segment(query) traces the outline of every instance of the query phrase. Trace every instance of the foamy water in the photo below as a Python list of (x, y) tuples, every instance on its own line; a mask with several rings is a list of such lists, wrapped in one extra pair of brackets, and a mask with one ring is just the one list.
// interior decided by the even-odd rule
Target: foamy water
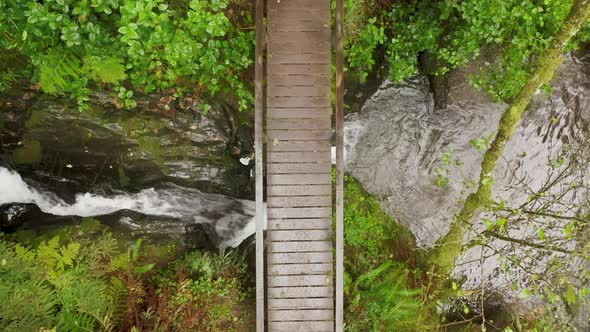
[(36, 205), (44, 212), (52, 215), (89, 217), (109, 214), (121, 210), (131, 210), (147, 215), (177, 218), (182, 223), (210, 223), (214, 225), (223, 246), (236, 246), (254, 232), (254, 201), (240, 200), (223, 195), (203, 193), (196, 189), (180, 187), (172, 185), (167, 189), (157, 190), (153, 188), (143, 190), (137, 193), (108, 196), (104, 196), (88, 193), (76, 194), (74, 203), (69, 204), (52, 193), (34, 188), (27, 184), (18, 173), (0, 167), (0, 205), (10, 203), (31, 203)]
[(51, 193), (41, 192), (25, 183), (19, 174), (2, 167), (0, 167), (0, 204), (13, 203), (32, 203), (37, 205), (43, 212), (55, 215), (64, 216), (72, 215), (76, 216), (87, 217), (108, 214), (117, 211), (125, 209), (131, 210), (150, 215), (157, 215), (173, 217), (180, 217), (180, 214), (174, 212), (171, 205), (154, 189), (147, 189), (135, 194), (129, 195), (117, 195), (110, 197), (105, 197), (88, 193), (80, 194), (76, 195), (74, 204), (68, 204)]

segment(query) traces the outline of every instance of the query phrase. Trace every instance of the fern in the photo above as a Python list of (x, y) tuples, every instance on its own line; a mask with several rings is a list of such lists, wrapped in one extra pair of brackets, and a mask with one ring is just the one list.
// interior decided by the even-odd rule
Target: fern
[(93, 79), (97, 82), (108, 83), (116, 83), (126, 78), (125, 68), (123, 64), (123, 60), (119, 58), (113, 57), (97, 58), (99, 57), (92, 57), (90, 61), (90, 67)]
[(33, 261), (21, 260), (22, 257), (31, 258), (31, 252), (24, 250), (19, 250), (20, 254), (16, 254), (16, 247), (0, 239), (0, 331), (36, 331), (43, 327), (51, 327), (54, 313), (54, 292), (42, 279), (43, 272)]
[(55, 47), (48, 50), (48, 52), (41, 57), (39, 68), (39, 84), (44, 91), (50, 94), (57, 94), (65, 92), (70, 92), (76, 86), (73, 82), (80, 81), (84, 76), (84, 71), (79, 57), (74, 54), (71, 50), (67, 50), (59, 47)]
[[(425, 309), (420, 297), (421, 289), (411, 289), (407, 284), (407, 270), (401, 267), (397, 267), (389, 260), (375, 269), (360, 276), (353, 285), (353, 293), (351, 307), (352, 311), (362, 312), (361, 316), (365, 318), (355, 322), (360, 325), (371, 326), (371, 331), (389, 330), (394, 331), (415, 331), (420, 323)], [(361, 326), (350, 326), (350, 331), (355, 330)]]
[(111, 277), (110, 284), (108, 291), (109, 295), (112, 300), (112, 322), (118, 322), (123, 318), (124, 314), (127, 310), (127, 300), (129, 296), (129, 291), (121, 279), (115, 277)]
[(3, 92), (10, 88), (16, 80), (16, 76), (13, 69), (11, 68), (7, 68), (2, 71), (0, 71), (0, 92)]
[(96, 331), (96, 322), (93, 316), (80, 312), (73, 312), (66, 310), (62, 310), (57, 317), (57, 326), (59, 331), (86, 332), (91, 332)]

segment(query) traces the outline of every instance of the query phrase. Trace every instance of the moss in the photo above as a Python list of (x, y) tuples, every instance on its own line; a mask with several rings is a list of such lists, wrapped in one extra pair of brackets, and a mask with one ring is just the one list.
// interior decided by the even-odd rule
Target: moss
[(13, 159), (15, 163), (20, 164), (35, 164), (41, 162), (42, 152), (42, 148), (40, 142), (35, 140), (26, 140), (21, 148), (14, 150), (13, 155)]
[(29, 118), (25, 123), (25, 127), (29, 129), (36, 127), (43, 124), (47, 116), (47, 112), (44, 110), (33, 110)]
[(82, 233), (87, 234), (96, 233), (106, 229), (106, 226), (102, 224), (99, 220), (92, 218), (84, 218), (80, 224), (79, 228)]
[(128, 186), (130, 182), (130, 178), (127, 176), (126, 175), (124, 170), (122, 166), (119, 166), (118, 169), (119, 184), (123, 187), (124, 187)]

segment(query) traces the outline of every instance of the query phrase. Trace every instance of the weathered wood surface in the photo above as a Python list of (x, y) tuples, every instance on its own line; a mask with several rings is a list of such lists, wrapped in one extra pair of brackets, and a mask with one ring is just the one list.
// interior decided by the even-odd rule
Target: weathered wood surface
[(267, 324), (269, 331), (334, 331), (334, 291), (333, 250), (331, 220), (332, 212), (331, 167), (331, 101), (330, 97), (331, 61), (330, 0), (268, 0), (267, 17), (268, 23), (266, 143), (267, 149), (267, 243), (266, 247), (267, 281)]
[(256, 176), (255, 181), (256, 205), (255, 227), (256, 255), (256, 332), (264, 332), (265, 328), (265, 309), (264, 262), (264, 222), (263, 218), (264, 212), (263, 192), (264, 188), (263, 181), (263, 136), (264, 106), (264, 89), (263, 85), (264, 77), (264, 56), (265, 40), (264, 15), (264, 0), (256, 0), (256, 11), (255, 15), (256, 23), (255, 78), (255, 153), (257, 157), (255, 161), (255, 172)]

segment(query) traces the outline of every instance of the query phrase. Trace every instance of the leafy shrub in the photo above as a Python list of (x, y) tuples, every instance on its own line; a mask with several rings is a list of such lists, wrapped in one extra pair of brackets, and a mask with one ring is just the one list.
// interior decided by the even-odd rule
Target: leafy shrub
[[(252, 63), (253, 33), (234, 27), (225, 11), (229, 6), (230, 0), (191, 0), (178, 2), (161, 0), (126, 1), (122, 0), (100, 0), (71, 2), (58, 0), (39, 2), (31, 0), (24, 1), (8, 0), (0, 3), (0, 48), (17, 51), (31, 62), (35, 69), (31, 74), (32, 79), (39, 82), (42, 89), (49, 94), (68, 94), (77, 99), (81, 107), (85, 107), (91, 85), (113, 86), (114, 96), (118, 96), (127, 77), (133, 88), (145, 92), (172, 90), (175, 97), (192, 92), (202, 101), (202, 110), (207, 111), (207, 98), (221, 92), (227, 92), (237, 97), (240, 109), (247, 109), (253, 100), (251, 93), (241, 78)], [(130, 99), (133, 93), (124, 92), (122, 99)], [(121, 106), (134, 107), (134, 102), (126, 102)], [(249, 16), (249, 11), (240, 11), (240, 15)], [(233, 19), (238, 22), (247, 20)]]
[[(550, 0), (541, 2), (533, 0), (517, 1), (476, 0), (460, 1), (413, 1), (393, 2), (370, 0), (364, 0), (364, 6), (358, 4), (359, 0), (347, 0), (351, 7), (364, 8), (367, 13), (354, 17), (364, 17), (364, 28), (357, 28), (360, 33), (353, 35), (347, 44), (348, 64), (351, 69), (362, 72), (369, 69), (374, 62), (375, 50), (379, 47), (384, 47), (387, 51), (387, 59), (391, 79), (396, 82), (410, 77), (417, 72), (419, 55), (426, 52), (436, 55), (440, 65), (434, 74), (444, 74), (477, 58), (484, 49), (498, 49), (500, 54), (496, 63), (485, 63), (478, 74), (470, 78), (473, 86), (487, 92), (497, 100), (507, 100), (513, 97), (524, 85), (527, 75), (532, 69), (532, 58), (544, 50), (553, 36), (557, 33), (572, 4), (571, 0), (566, 1)], [(586, 29), (582, 31), (578, 41), (588, 40)], [(374, 32), (384, 28), (385, 39)]]
[(158, 286), (156, 290), (157, 298), (154, 303), (150, 304), (145, 313), (151, 313), (145, 317), (160, 330), (199, 331), (242, 331), (247, 329), (252, 323), (251, 317), (238, 309), (250, 293), (244, 276), (247, 275), (245, 261), (234, 253), (222, 253), (216, 256), (205, 252), (191, 252), (175, 263), (175, 268), (157, 276), (155, 280)]
[(1, 258), (0, 271), (0, 327), (3, 331), (37, 331), (42, 328), (58, 327), (62, 330), (70, 331), (89, 330), (109, 330), (112, 325), (112, 300), (106, 293), (108, 286), (106, 282), (90, 275), (94, 271), (79, 243), (61, 245), (57, 237), (41, 243), (38, 248), (30, 248), (0, 240), (0, 254)]
[(155, 331), (184, 330), (241, 331), (249, 326), (251, 289), (243, 258), (233, 252), (215, 254), (192, 252), (176, 259), (168, 254), (169, 250), (156, 249), (152, 246), (142, 246), (142, 239), (128, 246), (114, 239), (110, 233), (102, 231), (96, 220), (87, 220), (78, 228), (67, 227), (57, 233), (77, 240), (61, 241), (59, 237), (32, 239), (29, 232), (28, 240), (35, 246), (26, 246), (8, 241), (4, 235), (0, 239), (0, 331), (35, 331), (55, 329), (62, 331), (109, 331), (116, 330)]

